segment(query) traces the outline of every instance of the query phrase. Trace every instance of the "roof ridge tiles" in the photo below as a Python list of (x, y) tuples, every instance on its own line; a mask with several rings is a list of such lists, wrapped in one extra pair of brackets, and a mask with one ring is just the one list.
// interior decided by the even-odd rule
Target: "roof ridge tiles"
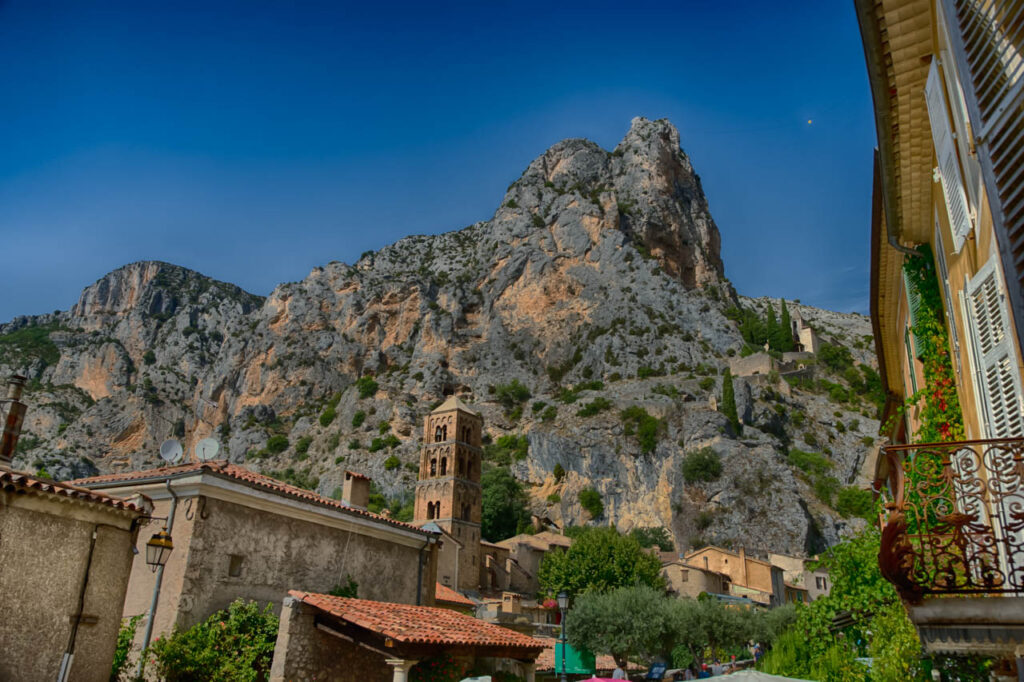
[(106, 474), (75, 480), (70, 483), (80, 486), (100, 486), (104, 484), (124, 483), (149, 479), (169, 478), (205, 470), (257, 488), (269, 490), (290, 497), (384, 523), (388, 525), (421, 533), (430, 534), (420, 527), (347, 505), (340, 501), (320, 495), (316, 492), (298, 487), (225, 460), (194, 462), (165, 467), (112, 474)]

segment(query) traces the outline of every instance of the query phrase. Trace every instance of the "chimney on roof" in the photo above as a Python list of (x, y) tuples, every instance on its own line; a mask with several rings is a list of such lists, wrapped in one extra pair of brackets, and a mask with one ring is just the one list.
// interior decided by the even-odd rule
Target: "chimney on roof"
[(0, 441), (0, 463), (8, 464), (12, 459), (21, 431), (27, 406), (20, 401), (27, 377), (15, 374), (8, 381), (8, 399), (4, 401), (8, 403), (8, 408)]
[(368, 506), (370, 490), (370, 479), (366, 476), (350, 471), (346, 471), (343, 485), (342, 498), (342, 502), (351, 507), (365, 510)]

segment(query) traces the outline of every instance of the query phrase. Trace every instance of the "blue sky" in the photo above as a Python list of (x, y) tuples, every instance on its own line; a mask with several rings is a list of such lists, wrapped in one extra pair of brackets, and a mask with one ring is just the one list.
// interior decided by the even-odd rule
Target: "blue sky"
[(867, 309), (869, 214), (874, 133), (867, 79), (852, 2), (671, 2), (261, 3), (47, 2), (43, 0), (0, 0), (0, 237), (4, 282), (0, 319), (68, 308), (83, 287), (120, 265), (143, 258), (171, 261), (262, 294), (330, 260), (350, 261), (405, 235), (449, 231), (491, 217), (507, 186), (545, 148), (565, 137), (587, 137), (610, 149), (623, 137), (633, 116), (667, 117), (680, 129), (682, 145), (700, 174), (722, 237), (726, 274), (742, 294), (780, 296), (843, 311)]

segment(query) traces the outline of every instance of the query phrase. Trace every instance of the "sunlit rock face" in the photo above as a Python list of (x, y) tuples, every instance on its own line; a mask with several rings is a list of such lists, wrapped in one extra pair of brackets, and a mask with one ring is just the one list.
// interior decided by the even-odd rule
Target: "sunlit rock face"
[[(855, 482), (867, 451), (861, 440), (877, 432), (877, 421), (763, 376), (736, 379), (737, 404), (746, 426), (740, 438), (712, 404), (721, 394), (720, 372), (744, 345), (736, 325), (723, 312), (740, 301), (725, 277), (718, 234), (699, 181), (671, 123), (637, 118), (612, 152), (581, 138), (560, 142), (535, 159), (513, 184), (490, 220), (436, 236), (410, 236), (348, 264), (332, 261), (295, 283), (280, 284), (266, 299), (171, 264), (139, 261), (110, 273), (88, 287), (70, 310), (0, 325), (0, 372), (25, 371), (31, 380), (24, 446), (15, 463), (30, 469), (41, 466), (59, 478), (155, 466), (160, 441), (176, 436), (190, 449), (200, 438), (215, 436), (231, 460), (286, 476), (330, 496), (341, 484), (345, 467), (369, 474), (390, 500), (412, 494), (423, 415), (443, 396), (455, 392), (481, 412), (490, 437), (524, 433), (530, 445), (525, 457), (499, 461), (527, 485), (536, 515), (558, 524), (615, 523), (624, 531), (636, 526), (667, 526), (680, 544), (714, 542), (792, 552), (815, 551), (838, 538), (848, 524), (818, 499), (785, 454), (808, 431), (828, 446), (835, 476), (843, 484)], [(862, 339), (871, 333), (867, 319), (790, 304), (830, 342), (851, 347), (859, 362), (875, 362)], [(680, 470), (685, 454), (709, 446), (722, 457), (722, 475), (714, 481), (686, 483)], [(661, 420), (655, 447), (646, 452), (622, 411), (635, 405)], [(593, 521), (577, 500), (583, 488), (594, 488), (602, 494), (605, 516)], [(526, 386), (532, 396), (520, 405), (500, 404), (501, 386), (515, 380)], [(279, 453), (266, 446), (271, 435), (286, 435), (289, 445)], [(378, 386), (361, 397), (355, 381), (369, 374)], [(598, 399), (610, 401), (606, 409), (576, 414)], [(557, 463), (566, 473), (559, 481), (552, 475)]]

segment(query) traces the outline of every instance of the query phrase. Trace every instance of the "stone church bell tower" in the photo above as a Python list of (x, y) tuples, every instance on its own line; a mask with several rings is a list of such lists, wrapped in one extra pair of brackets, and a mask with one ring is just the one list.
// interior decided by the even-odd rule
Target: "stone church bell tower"
[(477, 564), (479, 552), (482, 496), (480, 483), (482, 454), (482, 418), (456, 397), (450, 396), (445, 402), (424, 418), (424, 441), (415, 493), (414, 524), (419, 525), (433, 523), (458, 541), (466, 550), (459, 552), (458, 589), (477, 589), (479, 569)]

